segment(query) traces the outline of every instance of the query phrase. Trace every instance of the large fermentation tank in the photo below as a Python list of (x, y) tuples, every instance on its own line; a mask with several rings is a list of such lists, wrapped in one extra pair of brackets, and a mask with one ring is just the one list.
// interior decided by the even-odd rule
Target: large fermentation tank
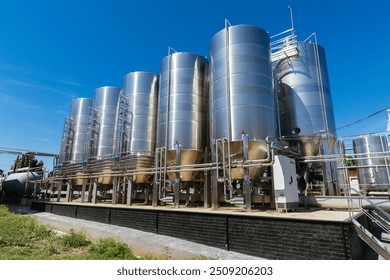
[[(124, 77), (123, 95), (127, 98), (127, 120), (124, 131), (124, 152), (130, 153), (131, 157), (137, 157), (136, 168), (144, 168), (153, 167), (154, 163), (154, 154), (156, 146), (157, 116), (158, 93), (159, 87), (159, 76), (153, 73), (145, 72), (131, 72)], [(132, 177), (134, 182), (145, 182), (148, 176), (137, 175)]]
[[(34, 172), (22, 172), (20, 173), (15, 173), (11, 174), (3, 181), (2, 186), (2, 190), (7, 193), (20, 196), (29, 196), (34, 192), (34, 188), (35, 184), (33, 181), (41, 179), (41, 177), (38, 173)], [(37, 187), (36, 191), (39, 191), (39, 185), (37, 185)]]
[(96, 157), (98, 159), (109, 158), (115, 153), (115, 139), (117, 135), (116, 127), (118, 120), (117, 121), (118, 113), (118, 108), (120, 100), (120, 96), (121, 88), (105, 86), (97, 88), (95, 91), (93, 106), (95, 118), (94, 119), (94, 128), (92, 140), (92, 157)]
[(286, 58), (279, 61), (275, 67), (277, 81), (281, 135), (288, 140), (295, 141), (300, 147), (302, 156), (311, 156), (319, 154), (322, 143), (321, 134), (326, 135), (327, 146), (332, 150), (335, 140), (330, 136), (335, 136), (335, 124), (326, 59), (324, 48), (318, 45), (306, 42), (297, 42), (298, 55)]
[[(169, 55), (162, 60), (161, 65), (158, 116), (157, 139), (157, 148), (165, 147), (167, 151), (167, 160), (166, 165), (176, 165), (176, 145), (180, 145), (180, 165), (199, 163), (203, 156), (204, 150), (207, 145), (208, 125), (208, 60), (201, 56), (195, 54), (182, 52)], [(191, 172), (183, 172), (179, 175), (183, 181), (190, 181), (194, 179), (195, 174)]]
[(89, 115), (93, 100), (90, 98), (75, 98), (72, 102), (70, 114), (70, 125), (69, 136), (70, 144), (69, 142), (70, 150), (70, 157), (69, 159), (70, 163), (76, 163), (86, 159), (86, 145), (88, 138), (88, 133)]
[(388, 143), (385, 135), (364, 135), (353, 139), (353, 147), (356, 159), (358, 177), (360, 188), (365, 191), (377, 190), (381, 191), (386, 190), (390, 191), (390, 184), (389, 177), (390, 173), (388, 157), (389, 154)]
[[(211, 136), (213, 141), (226, 138), (229, 143), (232, 161), (242, 160), (242, 132), (249, 135), (249, 159), (263, 159), (267, 158), (266, 137), (275, 137), (276, 131), (275, 111), (272, 81), (272, 71), (270, 59), (270, 41), (269, 34), (264, 30), (256, 26), (248, 25), (236, 25), (221, 30), (212, 37), (210, 44), (210, 106), (212, 129)], [(243, 178), (243, 170), (233, 170), (232, 178)], [(258, 176), (260, 170), (250, 169), (251, 177)]]

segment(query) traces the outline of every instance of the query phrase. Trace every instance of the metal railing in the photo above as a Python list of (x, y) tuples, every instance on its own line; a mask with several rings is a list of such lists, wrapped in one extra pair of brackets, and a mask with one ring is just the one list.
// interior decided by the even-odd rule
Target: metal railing
[[(370, 200), (371, 199), (363, 194), (363, 193), (349, 187), (348, 186), (347, 191), (349, 215), (350, 219), (356, 230), (359, 237), (376, 252), (380, 255), (385, 259), (390, 259), (390, 250), (377, 238), (373, 234), (356, 219), (356, 212), (360, 213), (366, 216), (372, 223), (377, 225), (383, 233), (390, 234), (390, 215), (376, 204)], [(363, 201), (368, 202), (371, 209), (365, 209), (363, 206)], [(356, 195), (352, 195), (353, 191)]]
[[(271, 52), (272, 54), (277, 52), (289, 46), (296, 46), (297, 42), (297, 34), (296, 34), (294, 29), (292, 28), (272, 36), (269, 38), (272, 40), (270, 44), (271, 48)], [(288, 35), (285, 34), (290, 34)]]

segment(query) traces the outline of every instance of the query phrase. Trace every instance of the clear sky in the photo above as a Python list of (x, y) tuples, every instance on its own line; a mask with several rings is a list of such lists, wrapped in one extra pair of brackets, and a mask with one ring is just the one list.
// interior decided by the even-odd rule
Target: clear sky
[[(70, 0), (64, 1), (34, 0), (0, 0), (0, 147), (16, 148), (58, 154), (64, 119), (69, 113), (71, 100), (76, 97), (92, 97), (96, 87), (108, 85), (122, 87), (124, 74), (134, 71), (147, 71), (159, 73), (160, 62), (167, 54), (168, 45), (179, 51), (192, 52), (208, 56), (209, 41), (213, 35), (224, 27), (224, 19), (228, 18), (231, 24), (254, 24), (268, 31), (272, 35), (291, 27), (288, 5), (293, 5), (294, 23), (300, 40), (305, 40), (313, 31), (317, 33), (318, 41), (326, 51), (337, 128), (348, 124), (390, 105), (389, 83), (390, 47), (390, 1), (328, 0), (227, 0), (223, 1), (203, 0), (138, 1), (122, 0)], [(387, 113), (383, 112), (372, 118), (343, 130), (338, 131), (338, 135), (351, 135), (386, 131)], [(8, 170), (16, 156), (0, 154), (0, 169)], [(51, 158), (41, 158), (50, 166)]]

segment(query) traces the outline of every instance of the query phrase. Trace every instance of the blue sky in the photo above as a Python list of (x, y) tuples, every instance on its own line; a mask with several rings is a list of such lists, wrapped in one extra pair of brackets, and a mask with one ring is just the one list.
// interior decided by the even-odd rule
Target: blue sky
[[(60, 1), (38, 0), (33, 1), (11, 0), (1, 0), (0, 8), (0, 147), (17, 148), (58, 154), (64, 119), (68, 114), (71, 101), (74, 97), (92, 97), (95, 87), (109, 85), (122, 87), (123, 76), (132, 71), (148, 71), (159, 73), (160, 62), (167, 53), (168, 45), (178, 50), (192, 52), (208, 56), (209, 41), (213, 35), (224, 27), (224, 19), (228, 18), (232, 24), (254, 24), (268, 31), (272, 35), (291, 27), (288, 5), (293, 5), (295, 27), (301, 41), (316, 31), (319, 42), (326, 50), (336, 124), (338, 128), (390, 105), (389, 82), (390, 56), (387, 51), (390, 45), (390, 0), (375, 1), (343, 0), (338, 1), (292, 0), (250, 0), (230, 1), (194, 0), (148, 1), (102, 0), (88, 1), (76, 0)], [(352, 135), (386, 131), (387, 113), (383, 112), (372, 118), (343, 130), (338, 131), (338, 135)], [(0, 154), (0, 169), (8, 170), (16, 156)], [(51, 165), (51, 158), (42, 158), (47, 165)]]

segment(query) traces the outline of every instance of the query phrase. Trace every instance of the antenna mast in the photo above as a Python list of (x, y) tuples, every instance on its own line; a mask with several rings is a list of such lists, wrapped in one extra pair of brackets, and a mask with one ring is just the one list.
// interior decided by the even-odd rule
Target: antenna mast
[(387, 131), (386, 130), (387, 134), (388, 135), (390, 136), (390, 109), (387, 110), (388, 116)]
[(290, 4), (288, 7), (290, 13), (291, 27), (292, 33), (295, 34), (294, 21), (293, 16), (293, 12), (292, 7)]

